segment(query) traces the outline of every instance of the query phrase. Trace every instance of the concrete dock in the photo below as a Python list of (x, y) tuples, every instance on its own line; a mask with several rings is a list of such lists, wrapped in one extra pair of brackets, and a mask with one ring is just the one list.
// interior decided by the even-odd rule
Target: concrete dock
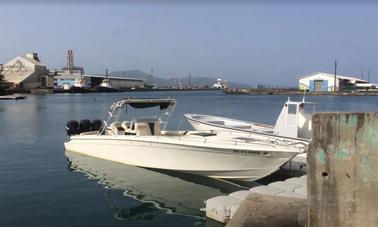
[(313, 141), (309, 147), (308, 158), (308, 164), (309, 170), (308, 174), (307, 223), (309, 227), (332, 226), (378, 226), (378, 204), (376, 201), (378, 190), (378, 113), (327, 113), (325, 114), (316, 114), (313, 119)]
[[(237, 226), (240, 221), (244, 223), (243, 217), (246, 215), (249, 216), (253, 216), (253, 220), (260, 222), (263, 215), (262, 210), (265, 212), (269, 212), (268, 206), (278, 207), (278, 202), (283, 200), (286, 201), (299, 201), (301, 205), (297, 208), (301, 210), (304, 206), (303, 204), (307, 196), (307, 175), (302, 175), (304, 176), (291, 178), (281, 181), (273, 182), (267, 185), (256, 186), (248, 190), (237, 191), (229, 194), (228, 196), (219, 196), (208, 199), (205, 203), (206, 205), (205, 211), (207, 217), (222, 223), (229, 223), (230, 226)], [(271, 201), (269, 205), (262, 203), (264, 199)], [(252, 207), (250, 204), (251, 200), (254, 201)], [(304, 221), (305, 213), (302, 214)], [(262, 215), (256, 217), (257, 214)], [(259, 202), (259, 205), (255, 204)], [(286, 220), (287, 216), (285, 216)]]
[(211, 218), (227, 224), (228, 227), (241, 226), (306, 226), (310, 227), (331, 226), (378, 226), (378, 204), (375, 200), (378, 190), (378, 113), (318, 113), (313, 116), (313, 138), (307, 151), (308, 177), (291, 178), (284, 181), (274, 182), (266, 186), (255, 187), (250, 190), (236, 192), (226, 196), (212, 198), (206, 201), (206, 215)]
[(17, 95), (7, 95), (3, 96), (0, 96), (0, 100), (16, 100), (25, 99), (26, 97), (27, 96)]

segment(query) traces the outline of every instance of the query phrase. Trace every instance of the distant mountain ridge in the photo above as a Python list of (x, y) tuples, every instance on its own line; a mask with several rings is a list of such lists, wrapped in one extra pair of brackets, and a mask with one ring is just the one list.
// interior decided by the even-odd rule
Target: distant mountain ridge
[[(171, 78), (164, 78), (156, 76), (153, 76), (153, 85), (161, 87), (178, 86), (181, 81), (181, 86), (186, 87), (189, 85), (189, 76), (183, 77), (176, 77), (175, 81)], [(109, 76), (113, 76), (122, 77), (142, 79), (149, 83), (150, 75), (146, 73), (139, 70), (123, 70), (121, 71), (114, 71), (109, 73)], [(208, 85), (206, 86), (212, 87), (215, 82), (216, 84), (217, 78), (205, 77), (193, 77), (193, 75), (190, 79), (190, 84), (192, 87), (197, 86), (203, 86)], [(239, 83), (231, 82), (227, 82), (228, 87), (237, 88), (251, 88), (252, 86), (248, 84)]]

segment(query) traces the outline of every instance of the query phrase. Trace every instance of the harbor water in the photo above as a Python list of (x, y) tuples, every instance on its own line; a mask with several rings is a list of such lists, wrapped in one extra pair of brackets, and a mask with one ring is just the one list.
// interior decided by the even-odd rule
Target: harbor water
[[(223, 226), (205, 219), (199, 209), (204, 206), (203, 199), (240, 190), (238, 186), (215, 180), (187, 175), (156, 171), (123, 165), (80, 155), (70, 152), (65, 152), (63, 143), (67, 140), (65, 125), (68, 120), (93, 119), (106, 119), (107, 110), (113, 102), (125, 97), (163, 98), (172, 97), (177, 100), (176, 109), (169, 120), (168, 129), (190, 129), (189, 125), (183, 118), (184, 113), (197, 113), (215, 115), (270, 124), (274, 124), (283, 104), (287, 100), (287, 96), (264, 96), (226, 95), (219, 91), (166, 91), (162, 92), (139, 92), (129, 93), (29, 95), (25, 100), (0, 101), (0, 187), (0, 227), (22, 226)], [(363, 112), (378, 111), (378, 96), (308, 96), (305, 100), (317, 103), (317, 111), (353, 111)], [(303, 96), (292, 96), (291, 100), (301, 100)]]

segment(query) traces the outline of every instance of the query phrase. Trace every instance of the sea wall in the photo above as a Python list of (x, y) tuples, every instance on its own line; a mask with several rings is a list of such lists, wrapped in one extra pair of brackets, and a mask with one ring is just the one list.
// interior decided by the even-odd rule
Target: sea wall
[(332, 226), (378, 226), (378, 204), (376, 200), (378, 192), (378, 113), (318, 113), (313, 116), (313, 141), (310, 145), (308, 153), (308, 207), (307, 222), (309, 227)]

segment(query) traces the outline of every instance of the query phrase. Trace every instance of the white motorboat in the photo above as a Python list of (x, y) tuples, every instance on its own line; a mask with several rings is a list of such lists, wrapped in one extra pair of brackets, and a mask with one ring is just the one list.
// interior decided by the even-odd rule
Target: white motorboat
[(80, 79), (76, 80), (74, 85), (69, 88), (69, 89), (71, 92), (72, 93), (86, 93), (90, 92), (89, 86), (88, 88), (83, 78), (81, 77)]
[(119, 91), (119, 90), (113, 87), (111, 83), (109, 78), (108, 77), (108, 71), (106, 68), (106, 73), (105, 77), (102, 81), (100, 85), (97, 87), (96, 88), (96, 92), (115, 92)]
[(96, 92), (116, 92), (120, 90), (113, 88), (110, 82), (110, 79), (106, 79), (108, 78), (104, 79), (103, 79), (101, 84), (97, 87), (96, 88)]
[(315, 108), (315, 104), (303, 100), (299, 102), (292, 101), (289, 99), (285, 103), (277, 120), (275, 125), (270, 125), (251, 122), (216, 116), (197, 114), (184, 114), (185, 117), (194, 129), (200, 131), (215, 130), (220, 133), (226, 131), (231, 131), (245, 133), (251, 133), (256, 135), (265, 136), (282, 140), (296, 141), (305, 143), (309, 142), (311, 135), (311, 118)]
[[(206, 132), (190, 131), (175, 131), (161, 130), (161, 125), (165, 126), (169, 116), (175, 105), (175, 99), (137, 99), (127, 98), (116, 102), (111, 107), (109, 113), (110, 117), (104, 124), (99, 131), (90, 131), (91, 126), (84, 122), (79, 123), (71, 121), (67, 124), (67, 131), (70, 137), (65, 144), (66, 150), (76, 152), (95, 157), (130, 165), (155, 169), (170, 170), (215, 178), (251, 181), (264, 177), (274, 172), (297, 154), (303, 152), (302, 148), (276, 140), (260, 139), (251, 136), (234, 134), (226, 137), (210, 131)], [(142, 118), (130, 120), (122, 119), (122, 113), (129, 112), (128, 108), (141, 109), (157, 107), (163, 112), (158, 118)], [(97, 126), (92, 128), (96, 130)]]

